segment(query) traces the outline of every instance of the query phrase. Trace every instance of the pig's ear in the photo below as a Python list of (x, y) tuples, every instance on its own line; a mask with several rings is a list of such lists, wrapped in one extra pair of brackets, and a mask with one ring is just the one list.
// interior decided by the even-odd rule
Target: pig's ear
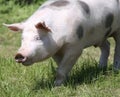
[(21, 23), (10, 24), (6, 24), (4, 23), (2, 24), (10, 29), (10, 30), (15, 31), (23, 30), (23, 24)]
[(41, 22), (37, 24), (34, 26), (38, 29), (39, 29), (43, 30), (47, 32), (51, 32), (51, 29), (50, 28), (46, 26), (45, 22), (41, 23)]

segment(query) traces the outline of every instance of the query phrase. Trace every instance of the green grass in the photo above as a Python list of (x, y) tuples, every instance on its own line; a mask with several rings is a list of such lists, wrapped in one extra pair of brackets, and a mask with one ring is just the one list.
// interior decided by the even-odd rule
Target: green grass
[(112, 63), (114, 51), (114, 43), (112, 39), (110, 39), (111, 43), (112, 43), (111, 48), (111, 55), (109, 58), (108, 66), (107, 71), (104, 72), (99, 70), (97, 67), (99, 58), (100, 52), (98, 48), (91, 47), (87, 49), (83, 52), (83, 54), (74, 66), (69, 76), (63, 86), (58, 87), (54, 87), (54, 83), (56, 68), (56, 64), (51, 58), (47, 60), (40, 63), (35, 64), (29, 67), (22, 66), (21, 64), (17, 64), (14, 60), (14, 56), (16, 52), (20, 45), (21, 34), (15, 33), (10, 31), (4, 27), (3, 28), (2, 23), (8, 23), (19, 22), (22, 20), (24, 20), (32, 14), (39, 6), (40, 2), (39, 4), (27, 5), (23, 5), (21, 6), (17, 4), (16, 5), (12, 2), (7, 2), (8, 5), (6, 7), (3, 3), (0, 7), (0, 97), (120, 97), (120, 73), (115, 74), (112, 69)]

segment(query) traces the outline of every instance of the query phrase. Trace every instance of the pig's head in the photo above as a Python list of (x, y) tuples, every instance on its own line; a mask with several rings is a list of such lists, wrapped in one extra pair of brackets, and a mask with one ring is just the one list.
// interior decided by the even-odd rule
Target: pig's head
[(23, 23), (9, 24), (3, 24), (6, 26), (11, 30), (16, 32), (17, 31), (21, 30), (22, 32), (22, 37), (21, 46), (16, 55), (15, 54), (15, 58), (16, 62), (21, 63), (26, 66), (28, 66), (36, 62), (42, 61), (43, 60), (51, 56), (56, 52), (57, 48), (57, 46), (55, 42), (52, 37), (52, 32), (50, 28), (46, 26), (46, 24), (44, 22), (40, 23), (42, 22), (38, 23), (34, 25), (29, 26)]

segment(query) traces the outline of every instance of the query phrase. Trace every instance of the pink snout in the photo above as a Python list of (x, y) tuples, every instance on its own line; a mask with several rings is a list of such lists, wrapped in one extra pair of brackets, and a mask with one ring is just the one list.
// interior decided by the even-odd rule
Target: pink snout
[(27, 57), (23, 56), (23, 55), (19, 53), (17, 54), (16, 54), (15, 58), (16, 62), (20, 63), (24, 63), (27, 59)]
[(33, 64), (35, 62), (31, 61), (33, 60), (24, 55), (20, 53), (17, 53), (15, 57), (15, 59), (17, 63), (21, 63), (25, 66), (29, 66)]

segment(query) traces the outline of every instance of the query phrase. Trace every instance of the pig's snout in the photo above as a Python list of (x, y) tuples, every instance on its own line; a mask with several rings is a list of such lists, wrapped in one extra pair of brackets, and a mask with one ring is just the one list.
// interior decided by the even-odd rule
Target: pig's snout
[(23, 56), (23, 55), (19, 53), (17, 54), (16, 54), (15, 58), (16, 62), (20, 63), (24, 63), (27, 59), (27, 57)]

